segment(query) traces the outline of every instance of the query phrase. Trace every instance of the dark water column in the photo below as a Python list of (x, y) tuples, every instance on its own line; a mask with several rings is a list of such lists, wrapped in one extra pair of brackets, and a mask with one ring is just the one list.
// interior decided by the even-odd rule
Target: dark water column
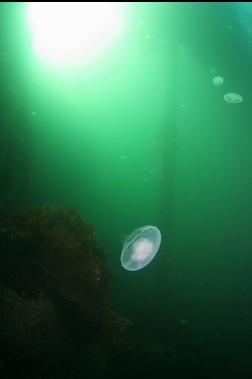
[(172, 317), (172, 313), (169, 309), (169, 276), (172, 269), (172, 261), (171, 257), (174, 252), (174, 243), (173, 239), (174, 223), (175, 201), (174, 197), (175, 193), (177, 150), (177, 142), (178, 132), (177, 125), (178, 121), (177, 116), (178, 102), (177, 91), (178, 93), (177, 80), (177, 45), (176, 41), (172, 41), (168, 46), (167, 56), (168, 54), (167, 79), (167, 108), (164, 117), (163, 123), (160, 130), (161, 156), (160, 211), (160, 216), (159, 225), (162, 236), (162, 242), (159, 254), (159, 258), (156, 288), (157, 296), (156, 312), (158, 319), (159, 330), (162, 336), (164, 331), (169, 325), (168, 318)]
[(176, 73), (177, 69), (176, 46), (171, 44), (172, 53), (173, 60), (171, 68), (171, 72), (169, 72), (168, 77), (169, 83), (166, 84), (168, 88), (167, 93), (168, 102), (167, 107), (167, 112), (165, 116), (165, 119), (161, 128), (162, 158), (161, 185), (160, 208), (160, 226), (163, 232), (163, 245), (162, 249), (166, 249), (171, 246), (172, 239), (173, 223), (174, 201), (175, 178), (176, 174), (177, 143), (177, 87)]
[(24, 74), (22, 63), (22, 39), (17, 30), (21, 23), (22, 17), (16, 3), (12, 4), (8, 3), (0, 3), (0, 63), (1, 69), (0, 78), (1, 82), (0, 93), (0, 118), (1, 122), (0, 133), (0, 214), (4, 213), (26, 205), (30, 200), (30, 187), (32, 167), (32, 152), (33, 138), (30, 126), (30, 115), (29, 106), (27, 102), (22, 79)]

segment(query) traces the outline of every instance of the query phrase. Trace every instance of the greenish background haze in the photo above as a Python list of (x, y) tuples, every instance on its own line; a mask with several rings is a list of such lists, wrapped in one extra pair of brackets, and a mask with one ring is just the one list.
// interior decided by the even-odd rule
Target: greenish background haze
[[(151, 3), (125, 3), (125, 27), (120, 37), (91, 63), (66, 71), (45, 65), (34, 55), (30, 30), (24, 19), (24, 4), (1, 4), (2, 21), (0, 31), (6, 37), (2, 43), (2, 97), (12, 86), (22, 100), (25, 121), (31, 130), (32, 148), (31, 189), (23, 202), (30, 205), (55, 201), (76, 209), (84, 221), (94, 226), (99, 244), (105, 251), (112, 276), (112, 297), (116, 309), (132, 321), (135, 332), (158, 337), (181, 345), (196, 346), (210, 351), (221, 350), (229, 357), (251, 349), (252, 323), (251, 315), (252, 273), (251, 241), (252, 231), (252, 118), (251, 113), (252, 89), (251, 58), (252, 47), (246, 14), (251, 14), (251, 3)], [(162, 236), (162, 245), (154, 261), (142, 271), (128, 272), (121, 267), (120, 256), (124, 239), (135, 229), (147, 224), (159, 226)], [(244, 97), (241, 104), (229, 104), (222, 99), (226, 92), (238, 92)], [(224, 77), (223, 86), (215, 87), (211, 81), (216, 74)]]

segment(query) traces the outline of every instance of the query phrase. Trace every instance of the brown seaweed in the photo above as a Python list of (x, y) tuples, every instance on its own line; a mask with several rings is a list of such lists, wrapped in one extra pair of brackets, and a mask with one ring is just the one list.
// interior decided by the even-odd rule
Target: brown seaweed
[[(0, 340), (4, 340), (8, 349), (12, 354), (16, 350), (25, 352), (30, 340), (36, 339), (35, 355), (44, 354), (44, 348), (47, 344), (58, 351), (60, 357), (62, 350), (74, 349), (89, 342), (95, 342), (107, 347), (113, 346), (119, 339), (121, 334), (126, 328), (131, 323), (111, 308), (108, 301), (108, 296), (111, 279), (111, 275), (107, 267), (104, 252), (97, 246), (94, 229), (83, 222), (75, 210), (67, 209), (60, 205), (53, 204), (43, 206), (25, 210), (16, 215), (0, 226), (0, 312), (4, 314), (8, 311), (8, 318), (0, 318)], [(38, 337), (35, 326), (43, 323), (43, 336)], [(53, 341), (54, 335), (57, 340)], [(54, 329), (52, 334), (52, 324)]]

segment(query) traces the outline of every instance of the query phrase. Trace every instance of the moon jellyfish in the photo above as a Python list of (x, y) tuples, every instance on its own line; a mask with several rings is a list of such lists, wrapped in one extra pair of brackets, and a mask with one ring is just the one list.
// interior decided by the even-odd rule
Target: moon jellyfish
[(242, 102), (243, 100), (242, 96), (240, 94), (232, 92), (228, 93), (227, 92), (224, 96), (224, 100), (229, 103), (237, 104)]
[(122, 252), (121, 257), (121, 263), (123, 267), (127, 270), (132, 271), (136, 271), (145, 267), (152, 261), (159, 249), (161, 241), (161, 234), (158, 228), (154, 226), (144, 226), (137, 229), (128, 237), (124, 243)]
[(221, 76), (216, 76), (212, 79), (212, 84), (213, 82), (214, 86), (221, 86), (223, 84), (224, 80), (225, 79)]

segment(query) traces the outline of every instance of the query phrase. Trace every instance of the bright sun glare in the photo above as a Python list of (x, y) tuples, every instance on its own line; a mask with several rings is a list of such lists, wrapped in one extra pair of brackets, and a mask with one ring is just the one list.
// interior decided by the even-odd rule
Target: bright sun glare
[(122, 3), (116, 2), (32, 2), (27, 5), (28, 9), (28, 18), (31, 25), (36, 53), (42, 60), (59, 65), (71, 65), (88, 60), (100, 51), (105, 48), (108, 43), (119, 35), (123, 26), (122, 7)]

